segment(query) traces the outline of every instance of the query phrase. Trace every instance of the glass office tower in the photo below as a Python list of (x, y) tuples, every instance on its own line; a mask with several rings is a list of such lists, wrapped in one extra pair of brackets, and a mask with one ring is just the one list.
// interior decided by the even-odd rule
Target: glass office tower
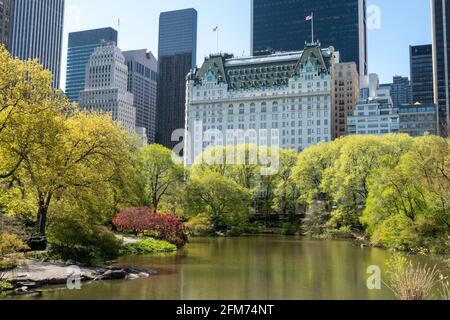
[(11, 32), (12, 13), (13, 9), (14, 0), (0, 0), (0, 44), (2, 44), (7, 48), (9, 47)]
[(156, 131), (156, 142), (167, 147), (172, 149), (178, 142), (172, 142), (172, 134), (175, 130), (185, 128), (186, 76), (196, 63), (197, 33), (197, 12), (194, 8), (161, 13), (160, 17), (159, 32), (159, 70), (157, 110)]
[(314, 13), (314, 28), (315, 38), (320, 42), (322, 47), (333, 46), (340, 54), (341, 62), (353, 62), (357, 63), (359, 73), (362, 79), (367, 73), (367, 38), (366, 15), (366, 0), (253, 0), (252, 1), (252, 29), (251, 40), (253, 53), (266, 50), (275, 51), (298, 51), (303, 49), (306, 42), (311, 42), (311, 22), (304, 19)]
[(410, 46), (410, 61), (411, 75), (412, 97), (413, 103), (420, 102), (418, 103), (429, 104), (434, 102), (433, 89), (433, 55), (432, 44), (428, 45)]
[(104, 28), (70, 33), (68, 43), (67, 65), (66, 82), (66, 94), (70, 101), (79, 102), (79, 95), (85, 88), (86, 67), (92, 54), (96, 48), (100, 47), (104, 43), (117, 43), (118, 34), (116, 30), (109, 28)]
[(53, 87), (59, 88), (60, 81), (61, 63), (64, 17), (65, 0), (15, 0), (13, 13), (12, 36), (10, 44), (10, 48), (11, 54), (23, 60), (34, 59), (38, 59), (45, 69), (50, 70), (53, 75)]
[(450, 4), (445, 0), (431, 0), (432, 8), (433, 38), (433, 45), (434, 51), (433, 56), (434, 90), (434, 99), (435, 103), (438, 107), (438, 113), (439, 133), (443, 136), (450, 136), (450, 68), (449, 70), (450, 48), (449, 44), (450, 36), (450, 21), (448, 17), (450, 14)]
[(147, 143), (151, 144), (155, 142), (156, 111), (157, 95), (157, 81), (158, 63), (153, 54), (145, 49), (123, 52), (128, 69), (128, 91), (132, 93), (134, 97), (134, 106), (136, 110), (136, 126), (141, 127), (146, 129)]

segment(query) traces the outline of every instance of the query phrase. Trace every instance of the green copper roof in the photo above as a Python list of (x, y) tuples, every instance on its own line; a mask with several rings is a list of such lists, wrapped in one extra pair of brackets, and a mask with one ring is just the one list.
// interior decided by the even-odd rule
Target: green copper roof
[(230, 90), (236, 90), (257, 89), (275, 87), (284, 87), (288, 85), (290, 79), (310, 69), (318, 70), (319, 74), (329, 74), (330, 70), (333, 50), (322, 50), (318, 45), (306, 47), (304, 51), (300, 52), (286, 53), (280, 53), (264, 56), (258, 56), (246, 58), (234, 58), (230, 55), (213, 55), (207, 58), (200, 69), (195, 70), (190, 74), (189, 78), (199, 84), (209, 76), (213, 76), (220, 83), (224, 83), (228, 84)]

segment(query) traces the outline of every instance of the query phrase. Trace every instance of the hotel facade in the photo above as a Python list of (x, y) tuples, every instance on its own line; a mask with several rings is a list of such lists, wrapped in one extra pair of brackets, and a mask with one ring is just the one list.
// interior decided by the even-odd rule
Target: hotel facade
[(332, 84), (331, 67), (339, 61), (339, 53), (332, 48), (322, 49), (318, 43), (305, 46), (303, 51), (238, 58), (228, 55), (212, 55), (206, 59), (201, 67), (191, 71), (187, 78), (186, 121), (185, 126), (188, 136), (185, 140), (185, 163), (190, 166), (198, 155), (212, 146), (250, 144), (261, 146), (273, 146), (301, 151), (306, 148), (321, 142), (332, 141)]

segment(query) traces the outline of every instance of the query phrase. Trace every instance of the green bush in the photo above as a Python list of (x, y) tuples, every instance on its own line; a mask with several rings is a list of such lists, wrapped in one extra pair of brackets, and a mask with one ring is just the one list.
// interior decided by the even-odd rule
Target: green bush
[[(1, 259), (0, 262), (0, 273), (2, 273), (13, 269), (17, 267), (17, 261), (14, 259)], [(0, 276), (1, 278), (1, 274)]]
[(297, 234), (297, 229), (295, 225), (291, 223), (283, 223), (281, 227), (280, 234), (282, 235), (289, 236), (293, 236)]
[[(7, 281), (0, 280), (0, 293), (7, 291), (13, 290), (14, 288), (12, 284), (11, 284)], [(0, 298), (2, 297), (0, 294)]]
[(202, 236), (211, 235), (213, 232), (213, 226), (207, 214), (201, 214), (191, 218), (186, 224), (189, 234), (196, 236)]
[(91, 263), (99, 261), (105, 261), (114, 259), (118, 257), (121, 243), (121, 240), (117, 239), (115, 235), (110, 231), (107, 228), (89, 224), (82, 220), (79, 220), (73, 217), (68, 216), (54, 221), (50, 229), (49, 239), (51, 254), (55, 255), (64, 260), (72, 260), (84, 263)]
[(176, 246), (167, 242), (153, 239), (149, 238), (136, 243), (132, 243), (128, 244), (121, 248), (120, 253), (124, 255), (139, 255), (159, 253), (169, 253), (174, 252), (178, 249)]
[(17, 235), (13, 234), (3, 233), (4, 234), (0, 234), (0, 259), (2, 259), (7, 255), (14, 254), (28, 249), (28, 247)]

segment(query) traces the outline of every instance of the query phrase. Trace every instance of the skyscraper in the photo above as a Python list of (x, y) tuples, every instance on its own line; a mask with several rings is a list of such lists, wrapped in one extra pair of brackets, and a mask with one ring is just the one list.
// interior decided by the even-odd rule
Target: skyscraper
[(432, 12), (433, 36), (433, 63), (434, 85), (434, 101), (438, 108), (438, 113), (439, 133), (443, 136), (450, 136), (450, 65), (449, 67), (450, 59), (450, 21), (447, 17), (450, 13), (450, 4), (448, 4), (446, 0), (431, 0)]
[(159, 24), (159, 53), (158, 57), (159, 65), (159, 70), (156, 132), (156, 142), (172, 149), (177, 143), (172, 141), (172, 134), (175, 130), (185, 128), (186, 76), (196, 63), (197, 31), (197, 11), (194, 9), (181, 10), (161, 13)]
[(89, 60), (86, 72), (85, 86), (85, 90), (80, 92), (80, 109), (93, 110), (112, 113), (112, 120), (118, 121), (122, 125), (123, 129), (131, 133), (137, 132), (135, 123), (136, 115), (136, 111), (133, 105), (133, 95), (127, 91), (128, 75), (128, 69), (125, 63), (125, 59), (120, 49), (114, 44), (105, 44), (95, 49), (94, 52)]
[(10, 43), (10, 48), (11, 54), (23, 60), (32, 59), (38, 59), (45, 69), (50, 70), (53, 75), (53, 87), (59, 88), (60, 81), (61, 63), (65, 0), (15, 0), (13, 13), (12, 36)]
[(411, 69), (411, 86), (413, 103), (418, 102), (428, 104), (434, 102), (433, 89), (433, 47), (430, 43), (429, 45), (417, 46), (411, 46), (409, 50)]
[(155, 139), (157, 88), (157, 82), (158, 62), (151, 52), (147, 52), (146, 48), (141, 50), (128, 51), (123, 52), (128, 68), (128, 91), (132, 93), (134, 97), (134, 106), (136, 110), (136, 126), (146, 128), (147, 140), (148, 143), (154, 143)]
[(14, 0), (0, 0), (0, 44), (4, 44), (7, 49), (9, 47), (11, 32), (12, 12), (13, 10)]
[(349, 63), (337, 63), (332, 66), (332, 85), (333, 89), (332, 96), (332, 135), (333, 139), (348, 135), (348, 117), (353, 116), (355, 105), (360, 96), (360, 88), (359, 77), (356, 65), (353, 61)]
[(90, 30), (70, 33), (68, 43), (67, 67), (66, 82), (66, 94), (70, 101), (79, 102), (79, 94), (85, 87), (85, 83), (86, 67), (90, 58), (90, 57), (96, 48), (101, 46), (102, 42), (112, 42), (117, 43), (118, 32), (111, 28), (104, 28), (100, 29)]
[(393, 82), (391, 86), (391, 95), (393, 103), (393, 108), (398, 108), (402, 105), (411, 104), (412, 102), (411, 84), (408, 78), (399, 76), (393, 76)]
[(334, 46), (335, 50), (340, 52), (340, 61), (345, 62), (356, 62), (361, 79), (361, 85), (364, 81), (363, 77), (367, 74), (367, 38), (366, 15), (366, 0), (253, 0), (252, 1), (252, 15), (251, 44), (253, 53), (266, 50), (277, 51), (295, 51), (303, 49), (306, 41), (311, 42), (312, 35), (311, 28), (311, 21), (306, 21), (305, 17), (310, 16), (313, 12), (315, 39), (319, 40), (322, 47)]
[(434, 102), (433, 87), (433, 46), (431, 45), (411, 46), (409, 50), (411, 69), (411, 86), (413, 103), (420, 102), (420, 103), (429, 104)]

